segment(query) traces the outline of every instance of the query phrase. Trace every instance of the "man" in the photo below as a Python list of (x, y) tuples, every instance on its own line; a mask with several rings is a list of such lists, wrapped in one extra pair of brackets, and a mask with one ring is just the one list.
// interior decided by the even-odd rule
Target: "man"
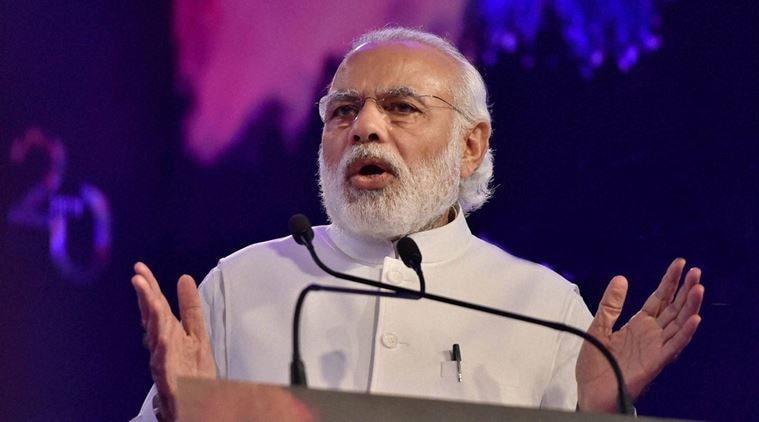
[[(418, 288), (417, 276), (397, 259), (393, 241), (408, 234), (420, 246), (429, 292), (581, 327), (608, 345), (620, 363), (633, 398), (688, 344), (700, 321), (698, 313), (704, 293), (698, 268), (687, 272), (683, 286), (677, 289), (685, 263), (676, 258), (643, 308), (618, 332), (611, 332), (624, 302), (627, 285), (623, 276), (612, 279), (593, 319), (573, 285), (545, 268), (511, 256), (470, 234), (464, 215), (478, 208), (489, 198), (493, 159), (489, 147), (491, 128), (484, 83), (478, 72), (453, 46), (433, 35), (399, 27), (372, 32), (359, 39), (340, 65), (319, 110), (324, 123), (319, 160), (322, 199), (332, 225), (315, 228), (315, 247), (324, 261), (340, 271), (409, 288)], [(571, 335), (432, 302), (319, 293), (309, 297), (304, 311), (301, 344), (311, 386), (318, 387), (515, 405), (603, 411), (615, 411), (616, 383), (607, 363), (597, 351)], [(132, 282), (137, 293), (156, 386), (144, 403), (140, 416), (150, 421), (156, 406), (167, 420), (175, 415), (176, 376), (214, 377), (287, 384), (291, 345), (291, 313), (299, 291), (309, 283), (346, 286), (319, 270), (302, 247), (289, 237), (250, 246), (220, 261), (197, 290), (190, 276), (182, 276), (178, 283), (181, 323), (172, 314), (155, 278), (143, 263), (136, 264)], [(449, 367), (452, 344), (460, 344), (464, 365), (461, 383)]]

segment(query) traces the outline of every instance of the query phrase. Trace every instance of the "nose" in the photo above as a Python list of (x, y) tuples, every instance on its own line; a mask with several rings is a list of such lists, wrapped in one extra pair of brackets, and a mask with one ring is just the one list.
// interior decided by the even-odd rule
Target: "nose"
[[(351, 138), (355, 143), (366, 142), (377, 142), (385, 138), (386, 122), (385, 116), (376, 100), (372, 98), (367, 98), (353, 123), (351, 132)], [(370, 99), (373, 104), (369, 105)]]

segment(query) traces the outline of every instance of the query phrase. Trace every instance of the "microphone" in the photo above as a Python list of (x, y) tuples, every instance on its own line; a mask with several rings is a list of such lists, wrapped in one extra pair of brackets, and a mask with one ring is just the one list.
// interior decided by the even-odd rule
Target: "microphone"
[(314, 237), (314, 234), (309, 220), (305, 215), (298, 213), (291, 217), (288, 222), (288, 228), (294, 239), (297, 243), (302, 245), (311, 244)]
[(425, 286), (423, 274), (421, 270), (421, 254), (416, 244), (409, 238), (403, 238), (398, 243), (398, 252), (404, 264), (415, 270), (419, 277), (420, 283), (420, 292), (411, 290), (334, 271), (323, 264), (316, 254), (312, 243), (314, 235), (311, 225), (307, 217), (302, 214), (294, 214), (288, 222), (288, 227), (295, 241), (308, 249), (313, 259), (322, 270), (335, 277), (375, 287), (394, 291), (394, 293), (326, 286), (315, 284), (310, 284), (300, 292), (296, 304), (293, 321), (293, 342), (292, 359), (290, 367), (290, 381), (292, 386), (307, 387), (307, 378), (304, 364), (300, 355), (300, 323), (302, 308), (306, 295), (312, 291), (326, 291), (330, 292), (411, 299), (417, 300), (421, 298), (424, 293)]
[[(296, 242), (305, 246), (316, 264), (327, 273), (342, 279), (393, 291), (399, 294), (395, 295), (384, 292), (377, 292), (353, 289), (355, 293), (382, 296), (391, 296), (409, 299), (418, 299), (423, 298), (448, 304), (538, 325), (573, 334), (582, 338), (593, 345), (602, 353), (609, 363), (615, 375), (618, 390), (617, 401), (617, 407), (620, 414), (634, 415), (633, 405), (626, 387), (621, 369), (611, 352), (595, 337), (583, 331), (571, 326), (553, 321), (549, 321), (472, 303), (420, 291), (416, 292), (412, 290), (337, 272), (326, 266), (319, 258), (314, 249), (312, 240), (314, 236), (310, 221), (302, 214), (297, 214), (291, 217), (288, 225)], [(404, 249), (403, 254), (409, 261), (402, 257), (403, 262), (408, 266), (415, 265), (417, 274), (421, 274), (421, 254), (411, 238), (407, 238), (411, 243), (404, 241), (407, 246), (399, 246), (399, 254), (401, 254), (400, 248)], [(300, 359), (299, 350), (295, 350), (296, 342), (294, 339), (293, 362), (291, 369), (296, 365), (295, 358)], [(312, 285), (303, 290), (298, 300), (301, 307), (303, 298)], [(420, 288), (424, 285), (423, 279), (420, 275)], [(300, 312), (296, 304), (296, 311), (299, 317)], [(337, 287), (328, 290), (339, 291)], [(293, 377), (291, 371), (291, 382)], [(305, 382), (305, 372), (303, 378)]]
[(344, 288), (314, 284), (310, 284), (300, 292), (295, 308), (293, 322), (293, 350), (292, 359), (290, 367), (290, 382), (291, 386), (307, 387), (307, 378), (305, 370), (305, 365), (300, 356), (300, 324), (302, 308), (307, 294), (313, 291), (323, 291), (337, 293), (355, 294), (368, 296), (395, 297), (402, 299), (419, 299), (419, 297), (411, 297), (398, 293), (384, 292), (372, 290), (367, 290)]
[[(419, 299), (423, 293), (417, 291), (359, 277), (335, 271), (325, 265), (318, 256), (314, 250), (313, 243), (314, 234), (309, 221), (307, 217), (302, 214), (295, 214), (289, 219), (288, 226), (292, 235), (296, 242), (305, 246), (316, 264), (324, 271), (334, 277), (382, 289), (390, 290), (410, 296), (412, 298)], [(421, 262), (421, 254), (417, 262)], [(420, 285), (424, 283), (421, 279)], [(410, 238), (409, 241), (413, 242)]]
[(420, 250), (414, 241), (408, 237), (404, 237), (397, 241), (397, 251), (405, 265), (415, 271), (418, 276), (420, 284), (420, 293), (423, 295), (426, 291), (425, 281), (421, 266), (422, 258)]

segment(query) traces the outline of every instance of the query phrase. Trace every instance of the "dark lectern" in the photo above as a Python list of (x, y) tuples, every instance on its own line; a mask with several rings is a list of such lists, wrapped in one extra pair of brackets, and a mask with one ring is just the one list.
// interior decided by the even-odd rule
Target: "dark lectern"
[(643, 417), (635, 418), (628, 416), (508, 407), (494, 405), (401, 397), (311, 389), (291, 388), (253, 383), (184, 378), (179, 380), (178, 407), (178, 417), (181, 422), (210, 421), (224, 422), (229, 421), (320, 421), (324, 422), (341, 421), (413, 421), (417, 422), (432, 421), (494, 421), (595, 422), (605, 421), (618, 422), (664, 422), (677, 420)]

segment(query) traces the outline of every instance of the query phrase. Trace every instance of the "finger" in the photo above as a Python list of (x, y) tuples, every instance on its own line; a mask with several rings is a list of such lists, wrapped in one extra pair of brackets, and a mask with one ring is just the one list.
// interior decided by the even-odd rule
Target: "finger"
[(663, 349), (664, 354), (668, 363), (675, 359), (691, 340), (697, 329), (701, 321), (700, 315), (693, 315), (686, 320), (684, 324), (669, 341), (664, 344)]
[(156, 386), (156, 388), (163, 404), (162, 411), (171, 411), (170, 405), (173, 401), (175, 392), (175, 380), (170, 378), (167, 366), (167, 345), (164, 343), (157, 343), (151, 350), (150, 362), (151, 374)]
[(657, 318), (657, 322), (661, 327), (665, 327), (673, 321), (680, 313), (688, 297), (694, 286), (699, 285), (701, 270), (697, 268), (692, 268), (686, 273), (685, 281), (678, 291), (674, 301), (661, 312)]
[(148, 348), (151, 352), (151, 357), (153, 359), (156, 346), (159, 342), (158, 340), (160, 336), (162, 328), (166, 325), (162, 323), (161, 313), (155, 311), (154, 305), (155, 301), (149, 301), (147, 305), (150, 310), (149, 318), (147, 319), (144, 327), (145, 329)]
[(694, 267), (689, 270), (686, 274), (684, 283), (674, 301), (674, 302), (680, 309), (685, 302), (692, 288), (700, 282), (701, 272), (699, 268)]
[(134, 289), (136, 293), (141, 319), (142, 328), (146, 328), (146, 324), (150, 317), (149, 298), (151, 296), (150, 289), (146, 280), (140, 275), (134, 275), (131, 280)]
[(159, 283), (147, 265), (141, 262), (137, 262), (134, 266), (135, 273), (143, 278), (144, 278), (149, 288), (148, 291), (153, 298), (164, 304), (167, 311), (171, 313), (171, 307), (162, 292)]
[(667, 342), (686, 326), (688, 321), (695, 315), (698, 315), (704, 296), (704, 287), (699, 284), (690, 289), (686, 302), (671, 323), (664, 327), (663, 337), (663, 341)]
[(148, 341), (149, 347), (152, 352), (156, 345), (160, 345), (165, 346), (171, 337), (173, 328), (180, 324), (174, 315), (164, 297), (158, 293), (154, 292), (148, 303), (148, 308), (150, 311), (149, 319), (147, 320), (146, 331), (148, 335)]
[(207, 335), (204, 323), (203, 311), (201, 301), (195, 282), (191, 276), (187, 275), (182, 275), (178, 282), (178, 295), (180, 315), (184, 329), (187, 334), (195, 335), (204, 339)]
[(147, 281), (150, 288), (155, 291), (161, 292), (160, 286), (157, 280), (150, 269), (147, 265), (141, 262), (137, 262), (134, 266), (134, 272), (144, 277)]
[(166, 299), (160, 291), (150, 287), (150, 281), (141, 274), (135, 274), (132, 279), (132, 284), (137, 294), (143, 328), (145, 328), (154, 314), (163, 313), (167, 313), (171, 314), (171, 308)]
[(703, 300), (705, 288), (699, 284), (690, 289), (687, 298), (686, 302), (677, 316), (677, 322), (682, 325), (693, 315), (698, 315)]
[(671, 263), (657, 288), (651, 296), (645, 302), (641, 310), (646, 313), (652, 316), (658, 316), (673, 299), (686, 261), (682, 258), (677, 258)]
[(595, 316), (588, 330), (592, 334), (599, 336), (607, 336), (611, 335), (613, 327), (621, 313), (627, 293), (628, 285), (626, 278), (622, 276), (616, 276), (611, 280), (604, 293)]

